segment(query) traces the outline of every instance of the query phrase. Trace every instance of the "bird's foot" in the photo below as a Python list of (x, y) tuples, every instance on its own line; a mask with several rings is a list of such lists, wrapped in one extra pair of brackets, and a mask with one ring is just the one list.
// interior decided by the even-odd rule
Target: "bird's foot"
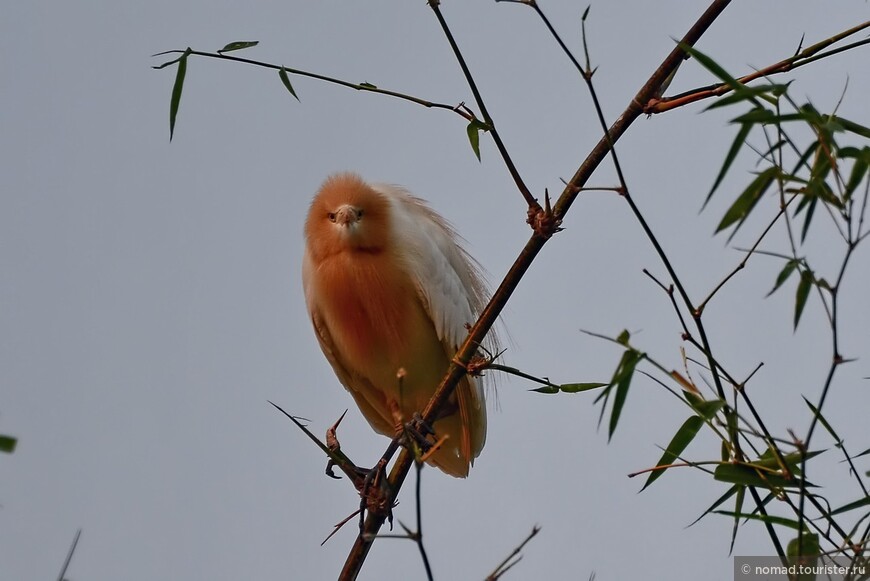
[(430, 438), (435, 439), (436, 435), (434, 430), (429, 423), (425, 422), (419, 413), (415, 413), (411, 421), (407, 422), (402, 425), (402, 444), (413, 451), (418, 458), (430, 451), (434, 444)]
[(367, 471), (358, 489), (361, 497), (360, 508), (360, 531), (364, 529), (365, 518), (366, 512), (376, 514), (385, 515), (389, 522), (392, 531), (393, 520), (392, 509), (397, 504), (393, 499), (388, 482), (386, 471), (387, 460), (382, 458), (371, 470)]

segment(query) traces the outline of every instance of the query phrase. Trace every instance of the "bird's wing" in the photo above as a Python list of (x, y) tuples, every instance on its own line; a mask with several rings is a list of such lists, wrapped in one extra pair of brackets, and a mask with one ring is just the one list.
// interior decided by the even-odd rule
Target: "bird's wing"
[[(397, 248), (415, 284), (420, 301), (431, 320), (449, 358), (468, 337), (468, 326), (474, 323), (484, 304), (486, 290), (480, 267), (459, 245), (461, 239), (448, 223), (426, 205), (424, 201), (395, 186), (374, 185), (375, 189), (387, 195), (392, 205), (392, 226)], [(463, 476), (484, 445), (486, 433), (486, 418), (484, 386), (477, 378), (467, 375), (456, 388), (456, 394), (459, 411), (460, 434), (458, 462), (452, 457), (438, 464), (447, 472)]]
[(447, 222), (432, 210), (424, 202), (398, 187), (378, 184), (372, 187), (388, 196), (392, 206), (392, 225), (400, 255), (413, 279), (422, 304), (433, 323), (439, 338), (452, 355), (464, 341), (468, 334), (467, 326), (474, 323), (484, 304), (485, 287), (479, 267), (475, 262), (459, 245), (461, 239)]

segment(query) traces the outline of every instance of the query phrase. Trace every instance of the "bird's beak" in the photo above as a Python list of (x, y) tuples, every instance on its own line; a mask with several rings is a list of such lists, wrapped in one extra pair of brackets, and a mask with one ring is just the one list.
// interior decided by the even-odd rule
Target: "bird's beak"
[(348, 205), (343, 205), (336, 212), (336, 218), (335, 222), (340, 225), (346, 227), (351, 226), (359, 221), (360, 217), (360, 211), (355, 207)]

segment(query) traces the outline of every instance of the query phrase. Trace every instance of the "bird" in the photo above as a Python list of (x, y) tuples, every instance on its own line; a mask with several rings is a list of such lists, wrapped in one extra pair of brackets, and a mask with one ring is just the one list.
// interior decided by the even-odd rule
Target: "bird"
[[(375, 432), (391, 437), (398, 435), (404, 423), (422, 412), (446, 372), (455, 353), (468, 336), (468, 330), (485, 305), (488, 292), (480, 266), (462, 246), (463, 241), (449, 223), (420, 198), (396, 185), (366, 182), (358, 174), (346, 172), (328, 176), (312, 199), (304, 227), (305, 246), (302, 275), (306, 303), (319, 345), (338, 378)], [(487, 423), (484, 387), (480, 378), (465, 374), (445, 408), (430, 426), (441, 445), (425, 460), (451, 476), (464, 478), (485, 444)], [(494, 349), (494, 338), (484, 343)]]

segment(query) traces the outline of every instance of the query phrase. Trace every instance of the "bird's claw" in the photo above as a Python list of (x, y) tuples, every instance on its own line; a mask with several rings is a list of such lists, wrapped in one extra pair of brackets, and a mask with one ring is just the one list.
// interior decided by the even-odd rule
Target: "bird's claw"
[(361, 497), (360, 508), (360, 531), (364, 529), (365, 518), (366, 512), (377, 514), (385, 514), (392, 530), (393, 521), (392, 508), (397, 504), (392, 500), (386, 476), (386, 460), (382, 459), (371, 469), (366, 472), (361, 484), (358, 488)]

